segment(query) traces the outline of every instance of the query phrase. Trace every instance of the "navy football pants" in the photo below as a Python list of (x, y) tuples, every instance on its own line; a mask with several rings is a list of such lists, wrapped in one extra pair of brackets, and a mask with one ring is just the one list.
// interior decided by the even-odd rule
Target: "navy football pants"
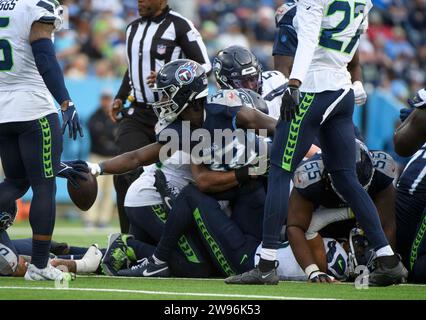
[(357, 179), (355, 163), (355, 137), (352, 117), (354, 108), (354, 95), (352, 90), (327, 91), (320, 93), (304, 93), (300, 106), (299, 115), (289, 123), (282, 121), (278, 123), (273, 142), (271, 158), (271, 168), (269, 172), (268, 187), (263, 228), (263, 248), (278, 249), (281, 227), (288, 214), (289, 188), (291, 179), (295, 170), (308, 151), (316, 136), (320, 139), (323, 160), (326, 168), (330, 174), (334, 185), (353, 210), (358, 221), (365, 232), (372, 245), (376, 250), (389, 244), (381, 227), (377, 211), (372, 200)]

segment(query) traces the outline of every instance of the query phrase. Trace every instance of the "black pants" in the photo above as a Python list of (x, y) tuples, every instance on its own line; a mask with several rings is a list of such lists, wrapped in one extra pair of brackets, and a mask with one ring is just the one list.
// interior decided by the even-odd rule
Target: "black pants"
[[(155, 142), (155, 125), (158, 120), (153, 110), (132, 104), (131, 107), (123, 111), (123, 119), (120, 121), (116, 139), (120, 154), (135, 150)], [(143, 171), (142, 167), (124, 175), (118, 175), (114, 176), (114, 185), (117, 196), (117, 204), (120, 223), (121, 233), (129, 233), (129, 224), (124, 207), (124, 200), (129, 187), (140, 175)]]

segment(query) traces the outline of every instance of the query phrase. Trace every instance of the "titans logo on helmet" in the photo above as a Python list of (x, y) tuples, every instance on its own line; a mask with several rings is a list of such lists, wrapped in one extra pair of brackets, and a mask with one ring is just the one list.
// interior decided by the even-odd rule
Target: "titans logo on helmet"
[(179, 67), (176, 71), (176, 78), (178, 82), (184, 85), (192, 83), (195, 77), (196, 72), (197, 68), (198, 68), (196, 64), (191, 62), (189, 62)]

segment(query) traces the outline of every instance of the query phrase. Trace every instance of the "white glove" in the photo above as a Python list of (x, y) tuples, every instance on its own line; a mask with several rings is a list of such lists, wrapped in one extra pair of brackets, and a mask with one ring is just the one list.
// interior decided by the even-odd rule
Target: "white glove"
[(366, 93), (362, 83), (361, 81), (355, 81), (352, 86), (353, 91), (354, 89), (355, 101), (356, 105), (360, 105), (358, 106), (364, 105), (367, 99), (367, 93)]
[(86, 162), (88, 166), (89, 170), (89, 171), (93, 176), (97, 177), (102, 174), (102, 169), (100, 165), (96, 163), (94, 163)]

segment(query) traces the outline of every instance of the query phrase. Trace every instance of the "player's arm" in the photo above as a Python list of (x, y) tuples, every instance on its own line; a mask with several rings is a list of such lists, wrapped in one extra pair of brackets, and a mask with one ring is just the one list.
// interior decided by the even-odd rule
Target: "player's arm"
[(354, 55), (353, 59), (351, 61), (348, 65), (348, 71), (349, 71), (351, 75), (352, 87), (354, 91), (355, 99), (355, 103), (358, 105), (364, 105), (367, 99), (367, 93), (366, 93), (362, 83), (362, 71), (359, 56), (359, 50), (357, 50)]
[(389, 242), (392, 247), (395, 248), (396, 240), (396, 233), (395, 210), (395, 191), (394, 187), (391, 183), (387, 188), (381, 191), (375, 195), (373, 200), (378, 211), (381, 222), (382, 227)]
[(203, 164), (191, 164), (191, 168), (192, 174), (198, 188), (201, 192), (208, 193), (214, 193), (223, 192), (235, 187), (239, 184), (235, 171), (231, 171), (223, 172), (213, 171), (209, 169)]
[(118, 120), (117, 116), (120, 111), (121, 111), (125, 102), (128, 98), (130, 94), (131, 90), (130, 79), (129, 74), (129, 70), (126, 70), (125, 74), (118, 92), (113, 102), (108, 108), (107, 113), (110, 118), (114, 123)]
[(62, 114), (64, 122), (62, 129), (64, 133), (67, 125), (69, 128), (69, 135), (75, 140), (77, 136), (77, 131), (83, 138), (83, 133), (76, 110), (65, 85), (64, 77), (61, 69), (56, 57), (54, 46), (52, 40), (52, 35), (55, 29), (53, 24), (42, 22), (34, 22), (31, 27), (29, 41), (31, 45), (36, 66), (46, 86), (52, 95), (61, 107)]
[(401, 156), (407, 157), (413, 155), (426, 141), (426, 109), (415, 109), (408, 117), (400, 126), (396, 131), (394, 135), (394, 139), (395, 151)]
[(321, 282), (332, 282), (332, 279), (326, 275), (327, 264), (318, 248), (323, 247), (322, 240), (320, 244), (318, 236), (311, 240), (311, 245), (305, 237), (305, 233), (309, 227), (314, 207), (312, 202), (304, 198), (297, 190), (293, 188), (289, 201), (289, 209), (287, 225), (287, 234), (291, 247), (296, 259), (300, 266), (306, 273), (310, 281)]
[(163, 145), (156, 142), (136, 150), (129, 152), (123, 154), (113, 158), (97, 164), (92, 163), (88, 163), (89, 168), (92, 175), (96, 176), (104, 174), (123, 174), (136, 169), (142, 166), (146, 166), (154, 163), (159, 161), (159, 154), (161, 149)]
[(271, 117), (256, 109), (251, 108), (247, 107), (241, 107), (237, 114), (237, 126), (240, 128), (260, 130), (267, 130), (268, 136), (273, 136), (275, 132), (275, 128), (278, 121)]

